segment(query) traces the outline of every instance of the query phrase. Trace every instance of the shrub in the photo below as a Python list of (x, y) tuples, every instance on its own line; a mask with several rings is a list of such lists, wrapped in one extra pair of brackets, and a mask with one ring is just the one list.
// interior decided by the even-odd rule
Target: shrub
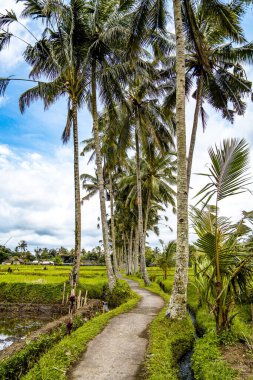
[(106, 286), (105, 293), (105, 300), (107, 301), (110, 308), (114, 308), (119, 306), (123, 303), (125, 302), (133, 296), (133, 293), (130, 287), (126, 281), (121, 280), (117, 280), (116, 286), (114, 288), (111, 292), (109, 291), (108, 286)]

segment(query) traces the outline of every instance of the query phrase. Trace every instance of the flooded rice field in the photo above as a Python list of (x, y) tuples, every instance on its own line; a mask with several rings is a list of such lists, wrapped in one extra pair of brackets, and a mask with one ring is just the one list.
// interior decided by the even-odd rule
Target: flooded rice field
[(30, 333), (40, 328), (47, 323), (57, 318), (47, 316), (37, 315), (22, 315), (18, 316), (11, 313), (0, 313), (0, 351), (2, 351), (14, 343), (19, 341), (23, 339)]

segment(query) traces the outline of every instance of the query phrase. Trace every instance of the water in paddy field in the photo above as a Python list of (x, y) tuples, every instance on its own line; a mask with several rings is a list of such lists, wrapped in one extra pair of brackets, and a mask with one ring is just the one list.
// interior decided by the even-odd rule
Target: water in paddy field
[(19, 341), (25, 338), (27, 334), (38, 329), (49, 321), (40, 318), (36, 316), (22, 317), (14, 317), (10, 314), (8, 315), (4, 313), (0, 313), (0, 351), (5, 349), (15, 342)]

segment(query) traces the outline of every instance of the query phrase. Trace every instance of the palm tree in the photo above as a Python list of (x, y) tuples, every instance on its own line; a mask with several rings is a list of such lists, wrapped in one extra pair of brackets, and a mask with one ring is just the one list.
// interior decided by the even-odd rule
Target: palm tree
[[(122, 107), (122, 131), (120, 137), (120, 144), (128, 144), (132, 136), (131, 132), (134, 131), (135, 147), (136, 177), (137, 200), (138, 210), (138, 228), (140, 244), (141, 273), (146, 285), (150, 283), (148, 277), (145, 261), (145, 245), (142, 191), (141, 164), (141, 152), (150, 149), (150, 142), (159, 147), (160, 151), (166, 151), (169, 146), (173, 146), (173, 138), (171, 133), (162, 114), (161, 109), (155, 96), (158, 96), (161, 88), (155, 84), (156, 77), (151, 79), (150, 73), (142, 71), (138, 76), (138, 70), (134, 70), (132, 78), (129, 81), (129, 87), (125, 96), (127, 105)], [(152, 65), (147, 64), (146, 68), (155, 74)], [(142, 151), (139, 147), (142, 146)]]
[[(176, 161), (173, 159), (174, 153), (159, 153), (150, 143), (150, 149), (141, 160), (140, 164), (141, 168), (141, 174), (143, 206), (144, 224), (144, 238), (146, 241), (146, 236), (148, 229), (150, 211), (155, 204), (163, 204), (165, 207), (172, 206), (173, 211), (175, 211), (175, 191), (171, 186), (175, 184)], [(121, 191), (127, 188), (128, 194), (126, 202), (132, 208), (134, 207), (137, 197), (136, 171), (134, 166), (130, 164), (128, 174), (122, 177), (119, 183), (119, 187)]]
[[(114, 200), (114, 192), (116, 172), (119, 170), (120, 166), (124, 162), (126, 153), (121, 151), (117, 143), (117, 128), (114, 121), (115, 113), (110, 113), (110, 111), (105, 109), (99, 118), (99, 124), (101, 143), (102, 141), (101, 152), (103, 157), (104, 165), (103, 169), (105, 190), (107, 192), (107, 197), (110, 201), (110, 209), (111, 213), (110, 226), (112, 244), (113, 262), (113, 268), (115, 276), (118, 277), (118, 265), (116, 252), (115, 235)], [(91, 193), (91, 197), (99, 190), (98, 183), (98, 178), (87, 175), (82, 175), (81, 178), (85, 180), (85, 184), (83, 181), (83, 188)], [(84, 140), (85, 146), (81, 155), (83, 155), (88, 152), (92, 152), (88, 162), (92, 161), (95, 155), (95, 143), (94, 139)], [(89, 194), (82, 199), (89, 199)], [(91, 181), (91, 183), (87, 185), (87, 179)]]
[[(78, 110), (83, 104), (86, 92), (86, 74), (83, 62), (86, 56), (86, 51), (84, 48), (83, 40), (79, 37), (79, 33), (85, 37), (83, 33), (85, 26), (83, 19), (83, 13), (87, 12), (86, 4), (79, 0), (72, 0), (69, 5), (65, 5), (64, 2), (59, 0), (57, 4), (45, 4), (41, 5), (38, 1), (26, 1), (23, 14), (34, 19), (39, 18), (43, 19), (51, 26), (43, 32), (41, 40), (37, 40), (34, 46), (28, 45), (24, 53), (25, 61), (33, 67), (29, 76), (36, 81), (42, 76), (46, 77), (50, 82), (38, 82), (37, 86), (30, 89), (20, 96), (20, 107), (22, 114), (26, 106), (30, 106), (31, 102), (38, 99), (42, 99), (46, 109), (56, 102), (62, 96), (67, 96), (68, 100), (68, 112), (66, 124), (62, 137), (64, 143), (68, 142), (73, 128), (74, 162), (75, 207), (75, 252), (74, 263), (71, 275), (71, 284), (74, 286), (78, 281), (80, 262), (81, 240), (81, 213), (80, 198), (79, 165), (78, 122)], [(2, 82), (2, 88), (9, 83), (10, 79)], [(7, 23), (2, 15), (1, 22), (1, 26)]]
[[(253, 43), (246, 43), (240, 24), (240, 18), (245, 10), (243, 6), (235, 2), (228, 5), (218, 2), (211, 4), (212, 2), (199, 1), (197, 5), (194, 1), (183, 1), (183, 19), (186, 38), (186, 74), (191, 82), (194, 77), (196, 80), (196, 90), (193, 95), (196, 100), (195, 110), (189, 150), (187, 167), (188, 187), (190, 186), (190, 180), (194, 148), (195, 146), (199, 115), (201, 115), (204, 128), (206, 124), (205, 111), (203, 105), (206, 100), (216, 110), (221, 112), (223, 117), (233, 122), (234, 114), (242, 115), (245, 112), (246, 106), (242, 99), (246, 95), (251, 94), (251, 82), (247, 79), (242, 63), (252, 63), (253, 59)], [(236, 42), (236, 48), (231, 44)], [(239, 43), (245, 43), (239, 47)]]
[(186, 138), (185, 115), (185, 44), (180, 0), (173, 0), (174, 19), (176, 38), (176, 126), (177, 148), (177, 242), (176, 261), (174, 282), (168, 308), (166, 315), (173, 319), (180, 319), (186, 316), (187, 293), (188, 275), (189, 248), (188, 243), (188, 198), (187, 177), (186, 164), (187, 166), (186, 155)]
[[(124, 102), (124, 98), (121, 86), (127, 80), (126, 75), (130, 69), (129, 65), (122, 63), (123, 52), (128, 31), (128, 19), (120, 16), (118, 12), (118, 0), (113, 0), (109, 2), (106, 0), (92, 0), (88, 3), (92, 11), (86, 14), (85, 20), (87, 40), (86, 38), (87, 55), (85, 61), (85, 67), (90, 83), (89, 94), (90, 98), (89, 100), (90, 108), (93, 120), (93, 133), (95, 145), (96, 159), (96, 164), (98, 180), (101, 215), (102, 229), (107, 271), (110, 291), (115, 285), (115, 278), (110, 257), (109, 246), (109, 242), (108, 225), (106, 217), (106, 209), (104, 188), (102, 158), (101, 149), (101, 140), (99, 134), (99, 119), (97, 102), (98, 92), (101, 98), (109, 108), (113, 108), (116, 101)], [(117, 40), (117, 45), (114, 44)]]
[[(31, 74), (35, 78), (44, 75), (51, 79), (51, 83), (41, 83), (22, 97), (21, 108), (26, 104), (39, 97), (43, 99), (46, 107), (53, 103), (58, 97), (65, 94), (69, 95), (69, 110), (67, 123), (64, 134), (64, 142), (69, 138), (72, 122), (74, 126), (75, 158), (75, 175), (76, 185), (75, 189), (76, 215), (76, 264), (73, 270), (73, 277), (75, 277), (80, 260), (80, 200), (79, 177), (77, 177), (78, 168), (77, 114), (76, 110), (84, 101), (89, 105), (93, 119), (93, 128), (96, 156), (96, 162), (99, 188), (102, 228), (109, 286), (111, 291), (115, 284), (108, 243), (108, 227), (106, 217), (106, 213), (101, 150), (98, 123), (97, 98), (97, 92), (99, 88), (103, 100), (110, 105), (115, 99), (122, 100), (120, 84), (126, 79), (127, 66), (121, 65), (123, 40), (127, 32), (128, 18), (120, 19), (117, 10), (117, 1), (111, 0), (109, 4), (106, 0), (84, 2), (80, 0), (72, 0), (66, 5), (63, 0), (57, 0), (58, 3), (42, 4), (37, 0), (27, 0), (25, 4), (24, 15), (30, 15), (33, 19), (40, 18), (45, 19), (50, 27), (46, 28), (43, 38), (34, 47), (28, 46), (25, 53), (25, 60), (33, 66)], [(0, 93), (5, 90), (10, 78), (1, 81)], [(2, 18), (2, 23), (6, 24), (6, 18)], [(114, 44), (117, 39), (117, 50)], [(13, 22), (13, 17), (7, 16)]]
[(234, 300), (246, 286), (249, 280), (252, 276), (252, 263), (253, 257), (251, 245), (247, 246), (241, 244), (241, 238), (249, 233), (250, 229), (244, 224), (247, 218), (252, 219), (252, 214), (245, 213), (241, 221), (236, 224), (232, 224), (228, 218), (219, 216), (219, 202), (226, 198), (236, 194), (240, 194), (248, 190), (246, 186), (250, 183), (250, 179), (248, 175), (249, 161), (249, 149), (248, 145), (244, 139), (232, 139), (223, 141), (220, 147), (215, 146), (215, 149), (210, 148), (209, 153), (211, 164), (208, 174), (204, 174), (209, 179), (209, 183), (196, 195), (200, 197), (199, 203), (204, 202), (202, 207), (206, 207), (213, 198), (215, 205), (203, 210), (194, 209), (192, 216), (194, 223), (194, 229), (198, 236), (198, 240), (196, 244), (198, 250), (205, 254), (205, 260), (201, 265), (203, 270), (203, 274), (207, 283), (207, 294), (211, 296), (212, 307), (215, 315), (217, 331), (220, 333), (229, 325), (231, 318), (229, 315)]
[(21, 240), (18, 245), (17, 248), (18, 251), (19, 249), (21, 253), (25, 253), (27, 249), (28, 245), (26, 241), (25, 240)]
[[(118, 265), (116, 253), (115, 238), (115, 231), (114, 214), (113, 193), (112, 176), (113, 175), (109, 174), (109, 193), (107, 193), (107, 198), (110, 198), (111, 220), (111, 238), (112, 242), (113, 262), (113, 268), (115, 276), (118, 277)], [(82, 174), (80, 178), (81, 178), (82, 182), (82, 187), (87, 193), (82, 199), (82, 203), (86, 200), (88, 200), (99, 192), (98, 182), (98, 178), (88, 174)]]
[(158, 256), (156, 261), (158, 266), (163, 270), (164, 274), (163, 276), (166, 281), (167, 278), (167, 273), (169, 268), (173, 265), (174, 261), (174, 255), (176, 251), (176, 243), (175, 241), (171, 241), (164, 247), (163, 248), (162, 253)]

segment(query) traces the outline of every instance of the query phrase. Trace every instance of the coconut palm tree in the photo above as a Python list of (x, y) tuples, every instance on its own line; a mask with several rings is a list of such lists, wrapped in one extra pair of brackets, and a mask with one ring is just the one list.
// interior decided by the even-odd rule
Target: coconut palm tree
[[(106, 216), (102, 161), (98, 123), (97, 94), (98, 89), (103, 100), (110, 105), (115, 99), (122, 100), (120, 85), (126, 80), (126, 75), (129, 66), (121, 64), (124, 39), (127, 32), (128, 18), (120, 19), (117, 9), (117, 1), (94, 0), (87, 2), (80, 0), (72, 0), (67, 4), (62, 0), (43, 4), (39, 1), (27, 0), (25, 4), (24, 14), (36, 19), (38, 18), (46, 20), (48, 26), (42, 38), (34, 47), (28, 46), (25, 52), (25, 60), (34, 67), (31, 72), (31, 77), (38, 77), (43, 74), (52, 82), (48, 83), (41, 83), (22, 97), (21, 105), (22, 111), (24, 104), (29, 105), (31, 101), (39, 97), (43, 99), (46, 108), (63, 94), (70, 96), (68, 119), (63, 138), (66, 142), (70, 134), (71, 124), (77, 124), (77, 114), (75, 109), (85, 102), (89, 105), (93, 119), (93, 127), (96, 155), (96, 162), (99, 188), (102, 228), (109, 286), (111, 291), (115, 283), (108, 245), (108, 228)], [(76, 185), (76, 231), (80, 231), (80, 201), (77, 182)], [(80, 232), (76, 232), (76, 258), (80, 257)], [(1, 81), (0, 93), (4, 91), (10, 80), (10, 78)], [(73, 127), (75, 146), (77, 148), (77, 127)], [(75, 178), (77, 178), (78, 158), (75, 162)], [(13, 20), (14, 16), (8, 14), (7, 18)], [(6, 23), (6, 18), (1, 19), (1, 23)], [(77, 270), (75, 269), (72, 276), (76, 276)], [(74, 157), (78, 156), (76, 148)], [(115, 38), (117, 42), (117, 49), (115, 45)]]
[[(110, 258), (108, 232), (108, 225), (106, 217), (106, 211), (104, 187), (101, 147), (101, 140), (99, 134), (99, 118), (97, 100), (98, 94), (107, 106), (112, 109), (116, 101), (120, 102), (124, 102), (124, 98), (121, 86), (127, 81), (127, 74), (131, 70), (127, 63), (122, 62), (123, 53), (128, 33), (128, 24), (129, 18), (119, 16), (118, 9), (118, 1), (97, 0), (93, 0), (88, 3), (92, 11), (86, 14), (85, 20), (87, 41), (86, 39), (87, 54), (85, 61), (86, 71), (90, 81), (89, 94), (89, 100), (90, 108), (93, 120), (93, 133), (95, 145), (97, 174), (98, 178), (100, 204), (103, 239), (107, 269), (110, 290), (115, 286), (115, 278)], [(117, 45), (114, 44), (117, 39)]]
[[(176, 162), (172, 153), (161, 153), (151, 146), (149, 152), (141, 160), (141, 172), (142, 192), (143, 204), (144, 226), (144, 237), (145, 241), (148, 228), (151, 207), (157, 204), (163, 204), (165, 207), (172, 206), (173, 211), (175, 211), (175, 191), (171, 186), (175, 184)], [(120, 190), (128, 189), (128, 194), (126, 202), (132, 208), (134, 207), (137, 197), (136, 172), (134, 168), (126, 175), (121, 178), (119, 185)]]
[[(244, 114), (246, 107), (243, 97), (251, 94), (251, 83), (247, 78), (243, 66), (246, 63), (252, 63), (253, 59), (253, 43), (246, 43), (240, 23), (240, 19), (245, 10), (242, 4), (233, 2), (227, 5), (217, 1), (215, 5), (205, 1), (201, 1), (197, 3), (193, 1), (184, 1), (182, 9), (183, 11), (183, 21), (186, 39), (186, 75), (190, 78), (196, 79), (196, 89), (193, 96), (196, 100), (195, 110), (189, 150), (187, 168), (188, 186), (189, 188), (193, 156), (196, 138), (199, 114), (202, 118), (204, 128), (206, 124), (203, 102), (207, 102), (216, 110), (221, 112), (224, 118), (232, 122), (235, 114), (241, 115)], [(235, 48), (231, 43), (236, 43)]]
[[(112, 244), (113, 262), (113, 267), (115, 276), (118, 277), (118, 265), (116, 252), (115, 235), (114, 205), (115, 189), (115, 180), (119, 171), (120, 167), (126, 159), (126, 152), (121, 150), (117, 142), (118, 138), (117, 133), (117, 111), (111, 113), (109, 109), (105, 109), (99, 118), (99, 124), (101, 143), (102, 141), (101, 149), (104, 165), (103, 170), (105, 191), (108, 192), (106, 198), (110, 200), (110, 209), (111, 213), (110, 226)], [(86, 181), (83, 184), (83, 188), (88, 191), (87, 197), (82, 198), (85, 199), (91, 195), (92, 196), (99, 190), (98, 183), (98, 178), (87, 175), (83, 175), (80, 177)], [(81, 154), (82, 156), (86, 153), (91, 153), (88, 163), (94, 159), (95, 155), (95, 139), (89, 139), (84, 141), (85, 145)], [(91, 181), (91, 183), (87, 184), (87, 179)]]
[[(74, 263), (71, 275), (71, 284), (75, 285), (78, 281), (80, 262), (81, 240), (81, 213), (80, 198), (79, 165), (78, 122), (78, 109), (83, 105), (86, 93), (87, 82), (85, 69), (83, 62), (86, 56), (86, 51), (84, 47), (84, 40), (78, 37), (79, 33), (85, 37), (83, 33), (85, 26), (82, 15), (87, 11), (86, 4), (78, 0), (73, 0), (67, 5), (62, 1), (58, 0), (56, 4), (42, 4), (37, 1), (26, 1), (23, 14), (35, 19), (38, 18), (44, 19), (51, 27), (44, 30), (41, 40), (36, 40), (34, 46), (28, 45), (24, 53), (24, 57), (26, 61), (32, 68), (29, 76), (36, 81), (42, 76), (51, 82), (38, 82), (37, 86), (30, 89), (21, 95), (20, 100), (20, 108), (22, 113), (34, 101), (38, 99), (42, 99), (46, 109), (56, 102), (61, 96), (67, 96), (68, 102), (68, 111), (66, 125), (62, 137), (64, 143), (68, 142), (73, 129), (74, 159), (75, 210), (75, 252)], [(0, 26), (7, 23), (2, 15)], [(6, 82), (2, 81), (2, 87), (10, 82), (8, 78)]]
[[(160, 106), (157, 99), (161, 89), (156, 83), (156, 78), (151, 79), (150, 73), (142, 70), (141, 77), (136, 69), (129, 81), (129, 86), (126, 90), (125, 99), (126, 97), (126, 106), (123, 105), (121, 113), (122, 114), (121, 125), (122, 131), (120, 135), (120, 145), (128, 144), (132, 137), (132, 133), (134, 133), (135, 147), (136, 175), (137, 202), (138, 208), (138, 227), (140, 243), (141, 273), (147, 286), (149, 282), (145, 261), (145, 245), (142, 192), (141, 165), (141, 152), (149, 149), (150, 141), (162, 151), (165, 151), (169, 146), (173, 146), (173, 136), (162, 114)], [(153, 70), (152, 65), (146, 65), (147, 68)], [(153, 72), (155, 76), (157, 74)]]
[(162, 269), (164, 273), (163, 276), (166, 281), (167, 277), (167, 273), (169, 268), (173, 265), (174, 261), (174, 257), (176, 250), (176, 243), (173, 239), (173, 241), (171, 241), (164, 247), (163, 248), (162, 252), (158, 256), (156, 262), (158, 266)]
[[(229, 218), (219, 216), (219, 202), (228, 197), (245, 192), (250, 182), (250, 178), (248, 174), (249, 164), (249, 149), (248, 145), (244, 139), (231, 139), (223, 141), (220, 147), (210, 148), (209, 153), (211, 164), (208, 174), (204, 174), (209, 180), (208, 184), (196, 195), (201, 198), (198, 203), (203, 202), (203, 210), (193, 209), (192, 217), (194, 224), (194, 229), (198, 236), (196, 244), (198, 250), (204, 253), (204, 260), (200, 264), (202, 273), (206, 282), (205, 288), (208, 300), (212, 304), (212, 308), (215, 316), (217, 330), (219, 333), (228, 327), (231, 320), (230, 312), (236, 297), (239, 298), (252, 276), (252, 263), (253, 259), (252, 246), (247, 244), (241, 245), (241, 238), (245, 236), (252, 230), (245, 223), (246, 218), (252, 220), (252, 214), (245, 213), (243, 218), (236, 224), (231, 224)], [(205, 208), (214, 199), (214, 206)]]
[(186, 138), (185, 115), (185, 44), (180, 0), (173, 0), (174, 19), (176, 39), (176, 126), (177, 148), (177, 246), (175, 272), (174, 282), (168, 308), (166, 315), (173, 319), (182, 319), (186, 314), (187, 287), (188, 281), (188, 265), (189, 257), (188, 234), (188, 198), (186, 162)]

